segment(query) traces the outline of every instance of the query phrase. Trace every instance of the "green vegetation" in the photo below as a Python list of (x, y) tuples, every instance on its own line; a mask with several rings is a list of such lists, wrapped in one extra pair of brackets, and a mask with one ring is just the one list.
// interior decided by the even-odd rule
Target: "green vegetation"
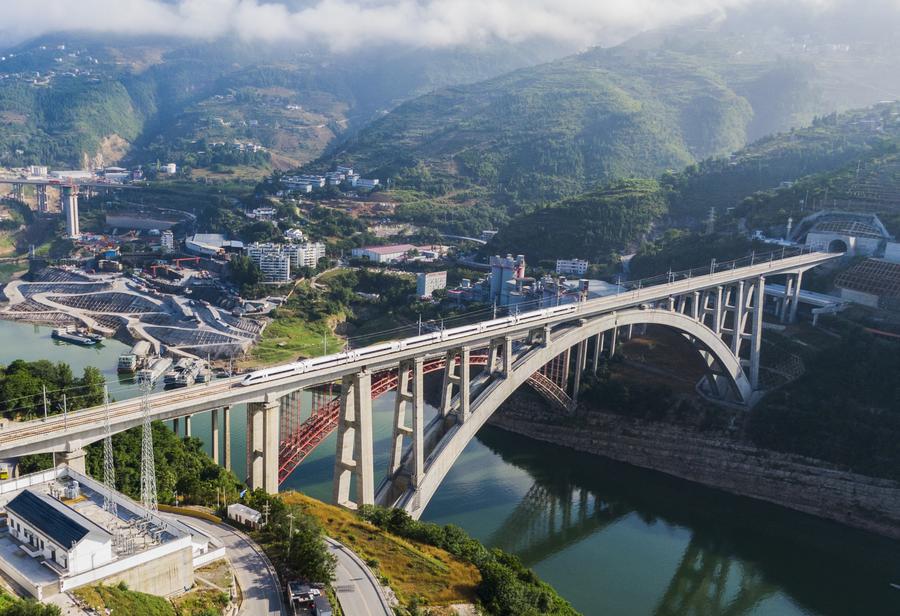
[(670, 228), (656, 241), (643, 244), (630, 262), (629, 269), (631, 278), (636, 279), (654, 276), (671, 270), (675, 272), (703, 266), (715, 259), (720, 263), (746, 256), (754, 250), (767, 253), (774, 250), (773, 246), (748, 240), (745, 236), (734, 234), (724, 234), (702, 235)]
[(314, 289), (307, 283), (302, 282), (297, 284), (286, 302), (272, 312), (273, 321), (263, 330), (262, 337), (254, 348), (250, 358), (246, 361), (247, 365), (266, 365), (295, 360), (300, 357), (309, 357), (337, 351), (343, 347), (343, 341), (333, 333), (334, 323), (342, 318), (342, 305), (329, 302), (322, 293)]
[(102, 403), (105, 379), (98, 369), (89, 366), (84, 369), (82, 377), (75, 377), (67, 364), (60, 362), (55, 364), (47, 360), (31, 362), (16, 360), (4, 368), (0, 368), (0, 411), (4, 416), (18, 420), (43, 416), (44, 408), (44, 392), (46, 388), (47, 414), (62, 413), (64, 395), (66, 408), (70, 411)]
[(650, 229), (653, 222), (666, 212), (665, 194), (654, 180), (623, 180), (611, 184), (600, 190), (562, 201), (518, 217), (496, 235), (483, 251), (489, 254), (527, 251), (527, 257), (533, 261), (578, 257), (587, 259), (594, 263), (606, 263), (616, 260), (614, 254), (638, 243)]
[(460, 560), (473, 564), (482, 576), (477, 588), (477, 595), (483, 607), (488, 614), (499, 616), (536, 616), (540, 614), (577, 615), (576, 611), (547, 584), (541, 581), (533, 571), (523, 566), (517, 558), (498, 549), (490, 550), (454, 525), (445, 526), (413, 520), (405, 511), (366, 505), (360, 508), (359, 516), (378, 527), (401, 537), (445, 550)]
[(865, 332), (860, 325), (848, 321), (834, 320), (828, 324), (838, 329), (841, 337), (823, 339), (817, 352), (807, 359), (807, 372), (795, 382), (768, 395), (749, 417), (748, 436), (759, 446), (821, 459), (863, 474), (900, 480), (900, 379), (900, 343), (879, 338)]
[(124, 583), (110, 586), (100, 585), (80, 588), (73, 591), (76, 597), (98, 613), (109, 610), (114, 614), (125, 614), (153, 616), (181, 616), (165, 598), (129, 590)]
[(49, 604), (42, 604), (30, 599), (24, 600), (12, 598), (4, 593), (0, 592), (0, 616), (60, 616), (61, 612), (58, 606)]
[(336, 559), (328, 550), (324, 539), (325, 535), (318, 519), (295, 502), (282, 496), (267, 495), (262, 489), (257, 489), (246, 497), (246, 504), (258, 511), (268, 510), (268, 523), (261, 529), (253, 532), (253, 535), (279, 570), (282, 579), (301, 579), (329, 585), (334, 579)]
[(479, 572), (474, 566), (440, 548), (412, 539), (407, 539), (378, 527), (353, 513), (294, 492), (280, 494), (280, 498), (292, 506), (298, 507), (317, 519), (330, 536), (352, 549), (397, 595), (403, 605), (418, 603), (434, 606), (473, 602), (476, 598), (475, 590), (480, 580)]
[[(223, 493), (228, 501), (233, 502), (237, 499), (241, 484), (232, 472), (221, 467), (203, 451), (202, 442), (197, 438), (181, 438), (161, 422), (155, 421), (152, 426), (158, 497), (159, 503), (174, 504), (174, 491), (178, 493), (179, 503), (214, 506)], [(140, 475), (141, 427), (113, 435), (113, 447), (117, 470), (117, 489), (134, 498), (140, 498)], [(88, 446), (87, 451), (87, 470), (93, 477), (102, 477), (102, 442)]]

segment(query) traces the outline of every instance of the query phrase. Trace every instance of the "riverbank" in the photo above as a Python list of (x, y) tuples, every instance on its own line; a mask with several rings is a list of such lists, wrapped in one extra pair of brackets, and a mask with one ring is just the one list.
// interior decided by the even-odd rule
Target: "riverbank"
[(510, 398), (489, 422), (509, 432), (663, 473), (735, 494), (765, 501), (895, 539), (900, 539), (900, 482), (870, 477), (838, 468), (824, 461), (758, 448), (739, 436), (739, 432), (728, 429), (704, 429), (700, 427), (623, 416), (580, 407), (576, 418), (563, 422), (535, 393), (522, 389)]

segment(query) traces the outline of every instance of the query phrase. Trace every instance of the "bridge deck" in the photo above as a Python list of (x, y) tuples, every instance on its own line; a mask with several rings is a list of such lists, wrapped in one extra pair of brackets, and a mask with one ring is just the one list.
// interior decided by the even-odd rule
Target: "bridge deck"
[[(233, 404), (264, 401), (296, 390), (334, 381), (364, 369), (373, 372), (394, 368), (403, 360), (419, 357), (436, 358), (448, 350), (465, 345), (475, 348), (486, 346), (490, 340), (506, 336), (520, 338), (535, 329), (635, 308), (667, 298), (759, 277), (803, 271), (841, 255), (813, 252), (635, 289), (622, 293), (571, 305), (571, 311), (549, 315), (539, 311), (521, 313), (513, 323), (486, 332), (471, 331), (472, 325), (443, 332), (441, 338), (425, 345), (413, 344), (400, 350), (387, 350), (362, 359), (342, 354), (337, 355), (333, 366), (247, 386), (240, 386), (241, 377), (232, 377), (201, 386), (155, 394), (151, 398), (154, 419), (167, 420)], [(31, 453), (72, 450), (103, 438), (105, 410), (103, 405), (49, 418), (11, 424), (0, 430), (0, 456), (14, 457)], [(113, 433), (139, 426), (142, 421), (139, 398), (110, 405), (110, 423)], [(356, 349), (357, 354), (367, 349)]]

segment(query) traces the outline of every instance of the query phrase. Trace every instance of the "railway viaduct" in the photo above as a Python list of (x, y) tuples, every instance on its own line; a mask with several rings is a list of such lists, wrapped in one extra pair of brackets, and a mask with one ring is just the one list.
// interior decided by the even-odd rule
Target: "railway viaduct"
[[(401, 508), (418, 518), (463, 449), (506, 398), (526, 382), (553, 403), (569, 411), (576, 405), (583, 372), (596, 369), (601, 356), (614, 353), (618, 338), (636, 325), (659, 325), (681, 333), (703, 360), (707, 371), (696, 387), (702, 395), (721, 403), (750, 409), (763, 393), (760, 383), (760, 353), (766, 278), (784, 279), (785, 291), (776, 308), (776, 317), (787, 323), (796, 317), (803, 272), (841, 255), (799, 249), (749, 257), (623, 285), (617, 294), (549, 309), (523, 312), (501, 319), (444, 330), (424, 343), (417, 337), (342, 353), (301, 373), (245, 384), (242, 376), (149, 396), (153, 420), (184, 420), (188, 434), (191, 415), (212, 410), (213, 457), (219, 461), (219, 428), (228, 431), (231, 408), (237, 404), (247, 404), (248, 485), (272, 492), (330, 432), (338, 431), (332, 494), (336, 503), (351, 508), (371, 502)], [(113, 433), (140, 426), (143, 418), (140, 398), (14, 424), (0, 429), (0, 458), (14, 459), (25, 454), (53, 452), (56, 460), (84, 471), (84, 446), (104, 438), (107, 420)], [(375, 485), (372, 398), (396, 389), (389, 466), (384, 480)], [(284, 420), (299, 392), (339, 383), (338, 394), (319, 405), (308, 419), (295, 425)], [(442, 371), (441, 402), (436, 416), (426, 422), (423, 385), (426, 373)], [(225, 463), (230, 466), (230, 453), (226, 439)]]

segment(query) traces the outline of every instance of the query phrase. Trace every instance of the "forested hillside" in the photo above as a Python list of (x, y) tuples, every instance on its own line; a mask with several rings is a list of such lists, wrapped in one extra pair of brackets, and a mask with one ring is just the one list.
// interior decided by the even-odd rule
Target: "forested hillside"
[[(392, 179), (395, 187), (414, 190), (450, 205), (479, 203), (512, 211), (580, 193), (611, 179), (627, 177), (653, 177), (667, 170), (678, 172), (697, 161), (722, 159), (750, 142), (770, 134), (809, 124), (817, 116), (826, 116), (854, 99), (870, 105), (880, 99), (866, 88), (852, 87), (846, 75), (867, 64), (883, 69), (886, 48), (878, 48), (865, 57), (831, 52), (829, 45), (809, 45), (756, 33), (741, 35), (676, 31), (643, 36), (613, 49), (593, 49), (582, 54), (466, 86), (447, 88), (405, 103), (311, 166), (321, 169), (335, 162), (351, 163), (379, 177)], [(775, 167), (786, 161), (785, 173), (797, 175), (827, 156), (824, 151), (799, 161), (772, 160)], [(832, 159), (848, 154), (843, 143), (832, 143), (827, 148)], [(854, 96), (835, 94), (852, 90)], [(708, 163), (704, 173), (716, 167)]]
[(611, 261), (611, 254), (633, 247), (650, 231), (653, 222), (665, 214), (667, 207), (665, 195), (658, 183), (652, 180), (624, 180), (608, 185), (602, 189), (560, 201), (517, 218), (501, 230), (485, 248), (489, 254), (527, 251), (528, 258), (533, 262), (549, 259), (579, 257), (598, 264)]
[(270, 150), (275, 167), (297, 166), (321, 154), (329, 143), (406, 99), (445, 85), (471, 82), (563, 55), (568, 47), (555, 45), (494, 44), (468, 50), (386, 50), (384, 54), (354, 53), (336, 55), (326, 51), (223, 40), (196, 42), (175, 39), (95, 37), (60, 34), (29, 42), (0, 54), (0, 165), (48, 164), (57, 167), (115, 163), (124, 158), (130, 162), (153, 162), (156, 157), (189, 165), (198, 163), (197, 139), (209, 142), (250, 142)]

